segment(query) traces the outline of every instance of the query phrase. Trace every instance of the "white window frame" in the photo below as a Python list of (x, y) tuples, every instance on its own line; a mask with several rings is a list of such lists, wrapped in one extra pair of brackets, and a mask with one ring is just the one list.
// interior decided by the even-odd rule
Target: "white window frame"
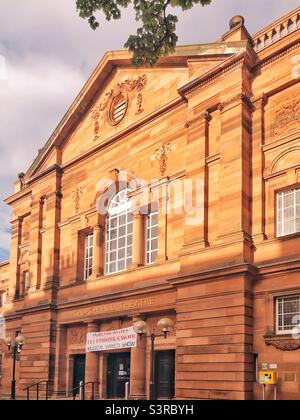
[(27, 270), (23, 272), (23, 281), (24, 293), (25, 295), (28, 291), (30, 287), (30, 275), (29, 270)]
[(7, 292), (1, 291), (0, 292), (0, 308), (4, 308), (6, 304), (7, 298)]
[[(295, 234), (300, 232), (300, 227), (297, 231), (296, 226), (296, 222), (300, 217), (296, 213), (298, 207), (300, 210), (300, 200), (298, 203), (296, 198), (298, 193), (300, 196), (300, 188), (295, 188), (276, 193), (276, 233), (277, 237), (282, 237)], [(293, 205), (289, 207), (284, 207), (284, 198), (289, 194), (293, 195)], [(285, 222), (294, 222), (294, 228), (292, 232), (285, 232)], [(292, 208), (293, 210), (293, 216), (288, 219), (285, 218), (285, 212)]]
[[(284, 318), (285, 315), (289, 315), (293, 314), (295, 316), (300, 316), (300, 294), (298, 295), (293, 295), (289, 296), (289, 295), (285, 296), (281, 296), (276, 298), (276, 312), (275, 316), (276, 320), (276, 334), (279, 335), (285, 335), (292, 334), (293, 329), (299, 325), (296, 324), (292, 324), (288, 327), (286, 329), (283, 323), (282, 324), (282, 330), (279, 326), (280, 322), (280, 317)], [(284, 304), (285, 299), (294, 299), (299, 301), (299, 313), (283, 313), (285, 312), (280, 313), (279, 308), (280, 303)]]
[[(132, 204), (128, 197), (129, 189), (124, 189), (114, 196), (109, 205), (106, 223), (105, 259), (105, 271), (106, 275), (116, 274), (122, 272), (127, 271), (128, 267), (132, 262), (133, 242), (133, 216), (131, 212)], [(125, 229), (124, 235), (120, 235), (120, 229)], [(112, 248), (112, 243), (116, 243), (116, 247)], [(123, 265), (124, 262), (124, 267), (119, 269), (119, 265)], [(119, 257), (119, 255), (124, 253), (124, 257)], [(112, 238), (113, 231), (116, 236)], [(119, 244), (124, 241), (124, 245)], [(120, 222), (124, 219), (124, 223)]]
[(92, 274), (93, 264), (93, 255), (94, 251), (93, 246), (93, 239), (94, 235), (91, 231), (90, 233), (86, 234), (84, 240), (84, 278), (85, 282)]
[[(146, 265), (150, 265), (155, 263), (157, 257), (158, 251), (158, 237), (159, 239), (158, 230), (158, 217), (159, 213), (157, 209), (156, 211), (151, 212), (147, 217), (146, 226)], [(156, 248), (152, 248), (152, 241), (155, 241), (153, 240), (157, 240), (157, 246)], [(154, 217), (157, 217), (157, 223), (153, 224), (153, 221)], [(153, 258), (153, 253), (156, 253), (154, 260)]]

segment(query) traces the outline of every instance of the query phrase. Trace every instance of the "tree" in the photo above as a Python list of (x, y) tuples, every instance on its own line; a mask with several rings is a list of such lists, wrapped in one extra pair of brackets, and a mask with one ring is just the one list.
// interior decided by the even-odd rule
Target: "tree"
[(80, 17), (87, 19), (92, 29), (96, 30), (100, 26), (95, 15), (98, 12), (102, 13), (108, 21), (121, 18), (121, 8), (126, 8), (132, 3), (136, 14), (136, 20), (142, 22), (142, 26), (137, 31), (136, 35), (130, 35), (124, 47), (133, 53), (132, 64), (138, 66), (146, 65), (151, 66), (155, 65), (158, 61), (160, 57), (169, 55), (174, 52), (178, 39), (176, 32), (176, 25), (178, 21), (178, 17), (172, 14), (168, 14), (167, 9), (171, 7), (174, 8), (180, 8), (184, 11), (190, 9), (197, 4), (204, 6), (210, 4), (212, 0), (76, 0), (76, 6), (79, 13)]

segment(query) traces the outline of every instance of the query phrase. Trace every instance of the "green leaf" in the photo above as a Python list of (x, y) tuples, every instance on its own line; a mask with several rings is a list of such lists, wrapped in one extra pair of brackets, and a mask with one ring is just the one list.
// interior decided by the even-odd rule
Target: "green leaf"
[(130, 35), (125, 45), (132, 53), (132, 64), (137, 67), (142, 66), (153, 66), (158, 63), (160, 58), (171, 54), (175, 51), (178, 39), (176, 32), (176, 26), (178, 19), (176, 15), (168, 14), (167, 9), (171, 7), (181, 8), (183, 11), (188, 10), (198, 4), (204, 6), (210, 4), (212, 0), (76, 0), (76, 7), (80, 17), (87, 20), (94, 31), (99, 27), (99, 23), (96, 17), (97, 12), (103, 15), (107, 21), (121, 18), (121, 9), (128, 7), (131, 3), (135, 11), (135, 19), (143, 25), (137, 30), (136, 35)]

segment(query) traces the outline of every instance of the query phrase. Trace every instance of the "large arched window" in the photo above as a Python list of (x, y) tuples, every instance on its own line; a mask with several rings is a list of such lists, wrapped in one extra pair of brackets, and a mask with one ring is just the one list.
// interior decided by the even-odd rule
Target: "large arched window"
[(106, 230), (106, 274), (111, 274), (127, 270), (128, 265), (132, 263), (132, 253), (133, 231), (133, 216), (131, 212), (132, 203), (128, 198), (129, 189), (125, 189), (120, 192), (111, 200), (108, 211)]

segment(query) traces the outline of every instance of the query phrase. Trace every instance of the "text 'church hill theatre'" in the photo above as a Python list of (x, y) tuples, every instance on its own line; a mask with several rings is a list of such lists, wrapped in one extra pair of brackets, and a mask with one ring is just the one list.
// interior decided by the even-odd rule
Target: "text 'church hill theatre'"
[[(106, 54), (52, 135), (25, 174), (20, 174), (14, 194), (5, 201), (12, 209), (10, 262), (0, 263), (0, 315), (5, 318), (6, 337), (24, 336), (24, 346), (17, 358), (17, 396), (25, 397), (24, 388), (39, 381), (49, 381), (49, 393), (54, 396), (65, 396), (82, 381), (94, 384), (96, 398), (124, 398), (128, 382), (130, 399), (149, 399), (151, 371), (151, 345), (154, 344), (154, 393), (156, 398), (195, 399), (262, 399), (262, 388), (258, 381), (258, 372), (264, 368), (276, 371), (278, 399), (300, 399), (300, 334), (295, 334), (300, 321), (300, 13), (300, 7), (251, 37), (241, 16), (234, 17), (227, 32), (215, 42), (178, 47), (173, 55), (162, 59), (155, 68), (133, 68), (128, 51), (115, 51)], [(0, 348), (0, 395), (9, 395), (13, 359), (3, 342)], [(272, 386), (267, 388), (267, 397), (272, 398)], [(151, 333), (157, 334), (153, 344)]]

